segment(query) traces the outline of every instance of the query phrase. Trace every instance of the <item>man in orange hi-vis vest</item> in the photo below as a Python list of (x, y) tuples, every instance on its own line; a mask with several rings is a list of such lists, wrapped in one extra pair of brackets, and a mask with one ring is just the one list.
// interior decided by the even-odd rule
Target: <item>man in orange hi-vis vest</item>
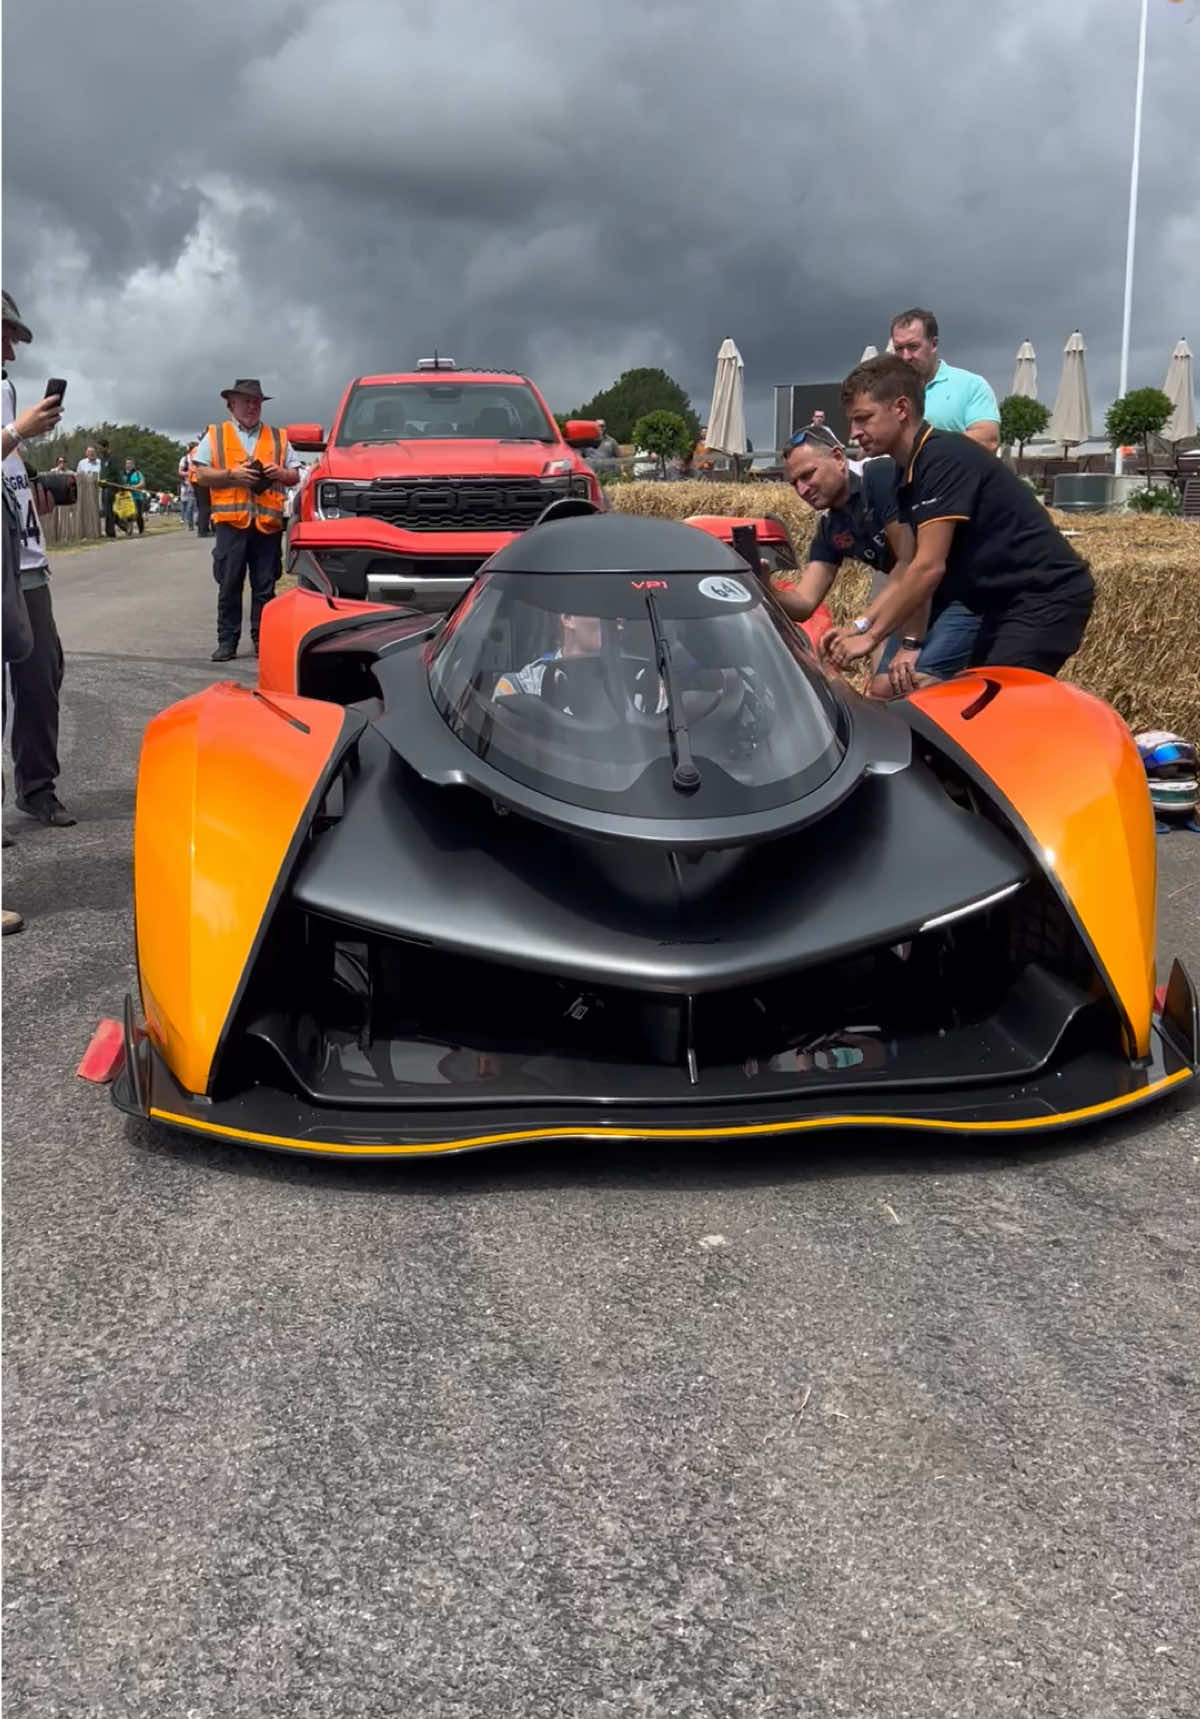
[(225, 423), (210, 425), (191, 456), (193, 481), (209, 490), (214, 537), (213, 570), (218, 589), (217, 647), (211, 660), (226, 661), (236, 657), (242, 624), (243, 594), (247, 573), (251, 589), (251, 637), (257, 655), (261, 610), (272, 597), (282, 570), (281, 551), (287, 489), (299, 483), (299, 466), (284, 432), (262, 424), (262, 406), (267, 399), (257, 379), (242, 378), (221, 392), (231, 415)]

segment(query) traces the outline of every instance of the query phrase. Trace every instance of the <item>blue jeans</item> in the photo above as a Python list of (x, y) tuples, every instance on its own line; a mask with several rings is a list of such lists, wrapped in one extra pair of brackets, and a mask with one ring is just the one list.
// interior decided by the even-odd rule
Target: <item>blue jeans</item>
[[(951, 602), (934, 620), (928, 630), (916, 666), (917, 673), (944, 679), (952, 676), (969, 666), (981, 626), (981, 617), (957, 602)], [(885, 673), (899, 646), (899, 638), (893, 635), (886, 646), (876, 672)]]

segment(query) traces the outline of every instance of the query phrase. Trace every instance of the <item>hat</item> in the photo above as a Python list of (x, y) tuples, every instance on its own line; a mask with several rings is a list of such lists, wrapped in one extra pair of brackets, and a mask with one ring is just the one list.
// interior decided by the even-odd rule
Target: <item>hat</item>
[(263, 401), (269, 400), (271, 397), (264, 394), (259, 380), (252, 378), (242, 378), (236, 380), (232, 386), (220, 391), (222, 398), (228, 402), (230, 395), (236, 393)]
[(5, 290), (2, 295), (3, 301), (3, 321), (10, 326), (10, 332), (14, 340), (18, 342), (31, 342), (33, 337), (29, 329), (20, 318), (20, 314), (14, 301)]

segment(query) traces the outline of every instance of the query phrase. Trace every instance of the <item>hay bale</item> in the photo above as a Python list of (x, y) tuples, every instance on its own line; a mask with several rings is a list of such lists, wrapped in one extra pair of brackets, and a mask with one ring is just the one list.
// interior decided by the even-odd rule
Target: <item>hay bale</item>
[(694, 514), (759, 517), (770, 514), (779, 517), (791, 533), (801, 565), (815, 529), (817, 514), (802, 502), (790, 485), (765, 483), (723, 484), (694, 481), (676, 483), (642, 482), (614, 485), (605, 492), (613, 510), (679, 520)]
[[(1132, 728), (1165, 727), (1200, 741), (1200, 541), (1200, 524), (1161, 516), (1052, 514), (1058, 526), (1075, 534), (1070, 540), (1091, 566), (1097, 589), (1096, 603), (1081, 652), (1065, 668), (1063, 676), (1095, 693), (1116, 708)], [(679, 519), (694, 513), (749, 516), (776, 515), (789, 527), (802, 566), (817, 518), (786, 484), (635, 483), (611, 487), (607, 496), (615, 510)], [(830, 606), (839, 622), (861, 612), (869, 597), (870, 573), (861, 563), (847, 562), (831, 593)]]
[(1057, 525), (1076, 534), (1070, 541), (1090, 564), (1096, 584), (1096, 604), (1081, 651), (1063, 672), (1065, 677), (1098, 694), (1117, 709), (1133, 730), (1160, 726), (1200, 740), (1200, 662), (1196, 646), (1200, 631), (1200, 525), (1191, 521), (1129, 514), (1112, 516), (1053, 513)]

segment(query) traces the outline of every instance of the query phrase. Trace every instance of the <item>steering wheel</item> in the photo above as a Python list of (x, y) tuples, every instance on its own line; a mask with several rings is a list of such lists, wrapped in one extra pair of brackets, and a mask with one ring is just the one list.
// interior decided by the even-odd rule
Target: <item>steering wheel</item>
[(580, 656), (556, 660), (548, 664), (541, 684), (541, 697), (552, 709), (584, 727), (609, 729), (619, 725), (623, 719), (622, 705), (613, 695), (609, 666), (603, 656), (589, 657)]

